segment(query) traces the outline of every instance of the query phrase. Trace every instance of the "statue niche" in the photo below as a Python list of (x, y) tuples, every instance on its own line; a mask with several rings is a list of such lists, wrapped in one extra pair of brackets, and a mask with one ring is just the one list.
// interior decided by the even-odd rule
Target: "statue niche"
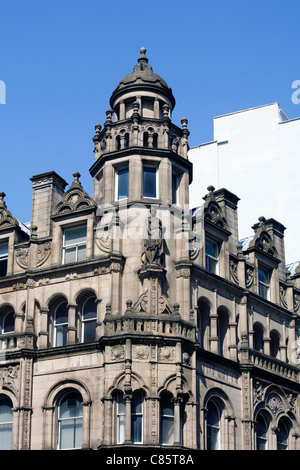
[(142, 255), (142, 261), (143, 265), (152, 264), (162, 266), (163, 262), (163, 236), (162, 222), (154, 215), (148, 217), (147, 222), (146, 236), (144, 240), (144, 247), (145, 249)]

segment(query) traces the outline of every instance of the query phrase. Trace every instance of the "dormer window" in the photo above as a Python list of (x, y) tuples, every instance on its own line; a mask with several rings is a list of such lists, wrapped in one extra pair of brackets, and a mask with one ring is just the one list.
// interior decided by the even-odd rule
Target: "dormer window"
[(78, 262), (86, 260), (86, 242), (87, 236), (86, 225), (80, 225), (72, 227), (68, 228), (65, 228), (63, 232), (63, 264)]
[(2, 277), (6, 276), (7, 272), (8, 251), (8, 242), (1, 242), (0, 245), (0, 277)]
[(218, 268), (219, 258), (219, 245), (216, 241), (207, 238), (205, 242), (205, 257), (206, 269), (210, 272), (215, 273), (213, 274), (218, 274), (219, 270)]
[(262, 267), (258, 267), (258, 278), (259, 296), (267, 300), (270, 300), (270, 287), (271, 271)]
[(158, 169), (156, 166), (152, 166), (144, 165), (143, 170), (143, 197), (148, 198), (157, 198), (158, 196)]

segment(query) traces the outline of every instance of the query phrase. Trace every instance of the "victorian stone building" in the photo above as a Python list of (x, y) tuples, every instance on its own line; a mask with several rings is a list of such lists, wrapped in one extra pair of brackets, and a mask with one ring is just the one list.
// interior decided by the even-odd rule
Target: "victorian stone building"
[(253, 224), (251, 237), (241, 241), (238, 235), (238, 197), (226, 189), (207, 188), (207, 194), (199, 194), (198, 209), (189, 208), (189, 186), (192, 180), (192, 165), (189, 160), (187, 119), (183, 117), (180, 128), (171, 121), (175, 101), (172, 91), (162, 78), (154, 73), (142, 47), (137, 64), (113, 92), (103, 126), (96, 124), (93, 140), (95, 157), (90, 172), (93, 182), (93, 195), (88, 195), (82, 186), (79, 173), (74, 173), (71, 185), (53, 171), (33, 176), (32, 216), (30, 225), (24, 225), (13, 216), (6, 205), (4, 192), (0, 194), (0, 323), (1, 327), (0, 384), (0, 448), (44, 450), (56, 449), (159, 448), (248, 450), (261, 449), (299, 449), (299, 363), (297, 353), (300, 304), (300, 271), (291, 274), (285, 269), (284, 226), (274, 219), (261, 217)]

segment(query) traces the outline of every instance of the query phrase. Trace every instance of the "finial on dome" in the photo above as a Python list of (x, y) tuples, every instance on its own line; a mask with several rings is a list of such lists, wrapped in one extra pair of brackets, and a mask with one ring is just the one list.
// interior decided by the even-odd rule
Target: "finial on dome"
[(140, 56), (138, 60), (139, 64), (140, 62), (144, 62), (148, 63), (148, 59), (145, 54), (146, 53), (146, 49), (143, 47), (141, 47), (140, 52), (141, 55)]

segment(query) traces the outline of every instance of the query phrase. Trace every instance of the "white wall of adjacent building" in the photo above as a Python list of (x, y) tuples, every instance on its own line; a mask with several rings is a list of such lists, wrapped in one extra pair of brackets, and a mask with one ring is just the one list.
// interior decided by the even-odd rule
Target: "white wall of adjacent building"
[(190, 187), (190, 202), (192, 207), (200, 206), (203, 202), (202, 198), (207, 192), (207, 187), (212, 184), (216, 189), (225, 188), (234, 193), (240, 198), (238, 209), (239, 215), (239, 238), (241, 239), (253, 234), (252, 225), (258, 221), (258, 217), (262, 216), (276, 219), (286, 227), (285, 236), (286, 264), (300, 260), (300, 245), (299, 241), (300, 225), (299, 209), (300, 199), (300, 118), (289, 120), (281, 110), (278, 103), (270, 104), (224, 115), (214, 118), (214, 132), (213, 141), (191, 148), (189, 152), (189, 158), (194, 167), (193, 182)]

